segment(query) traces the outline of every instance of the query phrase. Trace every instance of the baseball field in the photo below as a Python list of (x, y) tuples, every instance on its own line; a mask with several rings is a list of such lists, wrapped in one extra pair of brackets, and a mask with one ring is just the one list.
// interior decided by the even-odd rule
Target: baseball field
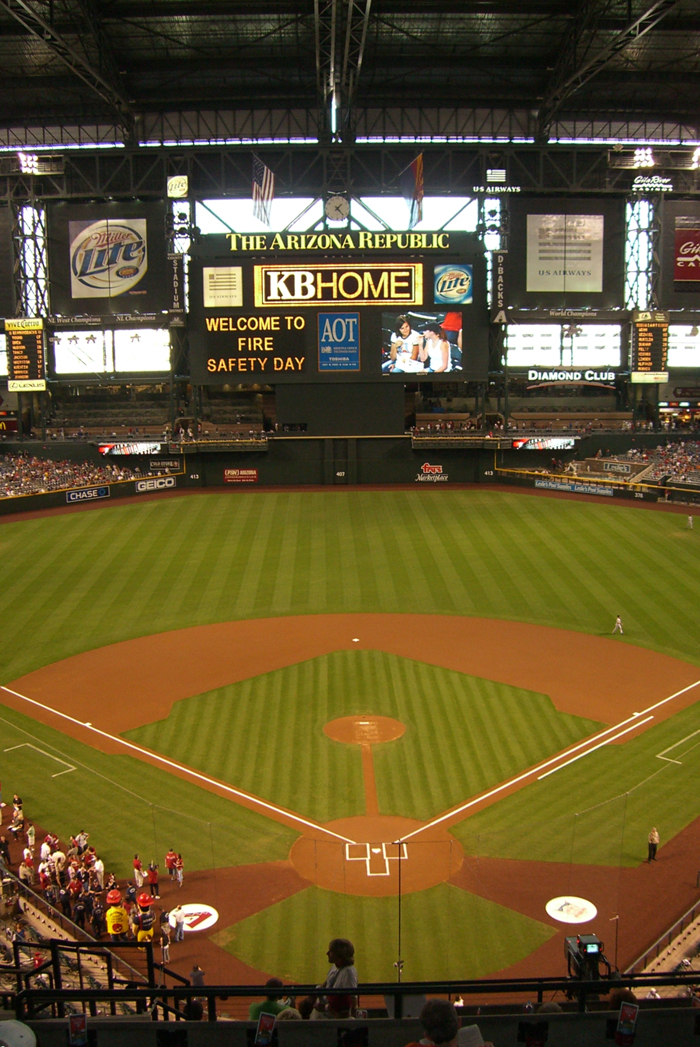
[[(324, 976), (326, 942), (337, 935), (354, 940), (361, 981), (394, 980), (399, 956), (405, 980), (565, 973), (562, 940), (571, 928), (546, 914), (552, 897), (583, 897), (597, 908), (597, 918), (576, 928), (599, 934), (622, 968), (697, 899), (700, 745), (700, 530), (687, 529), (685, 513), (497, 490), (214, 491), (1, 521), (4, 570), (0, 707), (2, 799), (21, 793), (28, 817), (63, 837), (87, 828), (108, 869), (126, 878), (134, 853), (160, 861), (171, 846), (184, 855), (183, 891), (166, 882), (162, 897), (215, 907), (219, 920), (207, 930), (190, 933), (172, 960), (176, 970), (201, 960), (210, 984), (262, 980), (272, 974), (304, 983)], [(662, 835), (657, 863), (645, 864), (647, 835), (654, 825)], [(625, 633), (611, 635), (618, 613)]]

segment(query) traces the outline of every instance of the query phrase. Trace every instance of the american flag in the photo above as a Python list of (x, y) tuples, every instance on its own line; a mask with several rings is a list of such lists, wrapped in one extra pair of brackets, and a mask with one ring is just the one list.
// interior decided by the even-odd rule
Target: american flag
[(252, 195), (254, 216), (269, 227), (270, 225), (271, 207), (274, 197), (275, 181), (273, 172), (258, 158), (254, 155), (252, 170)]

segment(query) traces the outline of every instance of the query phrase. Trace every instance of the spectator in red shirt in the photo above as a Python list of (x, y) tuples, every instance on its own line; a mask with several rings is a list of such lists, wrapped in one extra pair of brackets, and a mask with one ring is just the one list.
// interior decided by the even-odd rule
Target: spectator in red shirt
[(159, 867), (155, 862), (150, 862), (147, 868), (147, 878), (151, 895), (151, 896), (159, 900), (160, 896), (159, 894), (158, 871)]

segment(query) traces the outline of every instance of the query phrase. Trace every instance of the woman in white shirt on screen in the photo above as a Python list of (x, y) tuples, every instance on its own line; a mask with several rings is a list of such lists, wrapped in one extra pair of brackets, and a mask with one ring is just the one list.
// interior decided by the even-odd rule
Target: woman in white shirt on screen
[(424, 341), (419, 353), (419, 358), (423, 365), (427, 364), (426, 370), (431, 373), (449, 372), (452, 368), (452, 364), (450, 346), (440, 325), (436, 322), (424, 325), (423, 329)]

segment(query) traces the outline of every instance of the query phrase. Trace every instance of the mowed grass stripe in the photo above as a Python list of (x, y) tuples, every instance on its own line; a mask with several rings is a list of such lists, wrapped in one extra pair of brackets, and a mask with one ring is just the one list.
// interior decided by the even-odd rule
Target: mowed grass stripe
[[(0, 704), (0, 731), (3, 742), (3, 772), (3, 781), (21, 784), (25, 809), (65, 840), (85, 825), (107, 868), (121, 878), (131, 875), (131, 856), (136, 853), (159, 860), (172, 843), (185, 855), (188, 870), (241, 864), (285, 859), (297, 833), (252, 811), (232, 805), (229, 801), (131, 756), (109, 756)], [(56, 780), (49, 776), (65, 767), (49, 758), (53, 755), (77, 768)], [(139, 811), (139, 817), (115, 818), (117, 810)], [(27, 747), (28, 743), (45, 751), (49, 757)], [(212, 860), (211, 839), (215, 842)]]
[(559, 519), (555, 516), (543, 519), (542, 514), (536, 511), (535, 499), (524, 499), (521, 518), (522, 526), (527, 529), (523, 534), (524, 546), (528, 550), (533, 566), (537, 564), (537, 573), (548, 596), (547, 602), (551, 612), (563, 627), (576, 628), (586, 608), (596, 608), (595, 618), (604, 616), (605, 591), (591, 574), (589, 566), (581, 556), (578, 542), (572, 544), (570, 530), (562, 531)]
[[(168, 720), (129, 731), (127, 737), (208, 774), (319, 821), (365, 813), (365, 799), (359, 746), (333, 742), (322, 731), (326, 723), (343, 715), (373, 714), (392, 716), (407, 726), (403, 738), (374, 747), (375, 773), (381, 813), (427, 819), (596, 731), (598, 724), (557, 712), (548, 698), (380, 652), (363, 650), (337, 652), (174, 704)], [(291, 747), (292, 736), (300, 743)]]
[[(324, 980), (328, 967), (323, 955), (328, 941), (341, 935), (353, 941), (359, 981), (395, 981), (394, 963), (398, 955), (396, 899), (366, 898), (309, 888), (215, 935), (217, 943), (253, 967), (275, 970), (282, 977), (296, 982), (318, 983)], [(444, 883), (425, 891), (404, 896), (401, 901), (403, 980), (450, 980), (482, 978), (523, 958), (557, 932), (553, 928)], [(287, 932), (290, 927), (296, 928), (293, 936)]]
[[(236, 617), (270, 616), (270, 595), (276, 592), (275, 614), (363, 611), (462, 613), (572, 627), (601, 635), (613, 627), (610, 616), (622, 611), (628, 627), (623, 642), (635, 642), (700, 662), (700, 623), (693, 611), (692, 594), (700, 584), (700, 561), (691, 542), (678, 537), (678, 516), (489, 492), (441, 491), (362, 492), (336, 491), (307, 495), (269, 493), (201, 496), (95, 510), (52, 518), (2, 524), (10, 602), (6, 604), (9, 638), (0, 658), (5, 680), (74, 652), (148, 633)], [(642, 554), (655, 543), (675, 566), (670, 570), (648, 568)], [(299, 506), (295, 538), (286, 526), (290, 505)], [(687, 577), (677, 600), (679, 572)], [(311, 518), (314, 538), (308, 541), (307, 515)]]
[[(695, 704), (624, 744), (608, 746), (548, 778), (535, 783), (466, 819), (452, 830), (470, 853), (524, 859), (532, 856), (534, 846), (542, 860), (559, 861), (571, 859), (587, 863), (636, 865), (646, 857), (645, 842), (651, 825), (658, 825), (665, 843), (696, 818), (698, 787), (700, 783), (700, 735), (667, 754), (681, 764), (660, 761), (656, 755), (700, 729), (700, 704)], [(613, 824), (622, 826), (613, 832)]]

